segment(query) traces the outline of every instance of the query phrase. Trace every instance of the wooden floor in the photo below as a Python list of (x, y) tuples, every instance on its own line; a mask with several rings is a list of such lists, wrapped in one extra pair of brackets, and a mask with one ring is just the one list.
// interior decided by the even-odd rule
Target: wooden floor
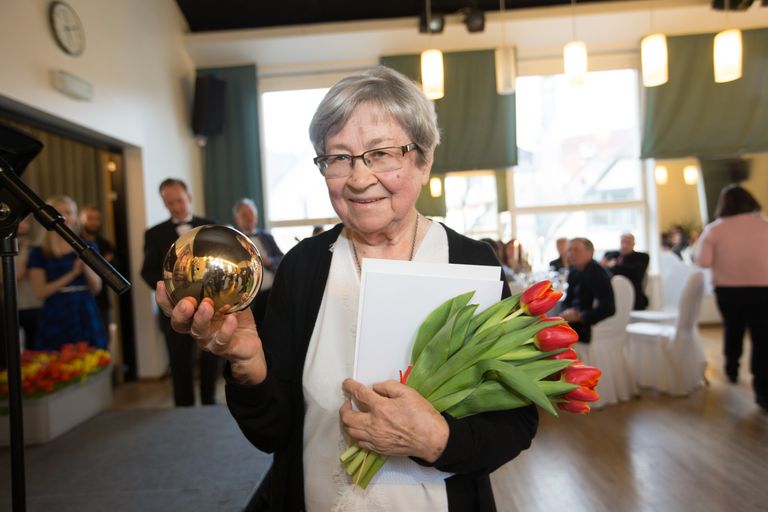
[[(708, 372), (710, 385), (682, 399), (645, 392), (638, 399), (594, 411), (587, 416), (562, 415), (556, 419), (542, 413), (540, 429), (532, 447), (493, 476), (499, 510), (530, 512), (563, 510), (593, 512), (677, 511), (736, 512), (768, 511), (768, 415), (755, 405), (751, 389), (747, 348), (738, 385), (728, 384), (722, 370), (721, 342), (722, 330), (717, 327), (702, 328), (703, 342), (710, 365)], [(115, 408), (152, 407), (171, 407), (170, 381), (160, 380), (125, 384), (115, 390)], [(221, 385), (218, 395), (223, 403), (223, 390)]]

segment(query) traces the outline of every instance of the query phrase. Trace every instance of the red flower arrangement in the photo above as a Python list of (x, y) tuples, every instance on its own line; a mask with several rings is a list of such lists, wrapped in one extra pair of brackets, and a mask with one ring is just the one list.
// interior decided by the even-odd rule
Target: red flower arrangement
[[(25, 397), (35, 397), (47, 395), (67, 386), (87, 380), (91, 376), (101, 371), (111, 363), (111, 358), (108, 351), (90, 346), (85, 341), (71, 344), (63, 344), (60, 351), (26, 351), (21, 354), (22, 390)], [(9, 392), (7, 371), (1, 371), (0, 376), (0, 397), (7, 397)]]

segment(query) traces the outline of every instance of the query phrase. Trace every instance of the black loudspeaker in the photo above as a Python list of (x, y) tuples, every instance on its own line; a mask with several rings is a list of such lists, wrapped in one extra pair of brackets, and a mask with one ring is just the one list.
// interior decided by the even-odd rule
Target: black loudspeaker
[(192, 130), (195, 135), (205, 137), (222, 133), (225, 120), (226, 83), (212, 75), (200, 75), (196, 77), (192, 119)]

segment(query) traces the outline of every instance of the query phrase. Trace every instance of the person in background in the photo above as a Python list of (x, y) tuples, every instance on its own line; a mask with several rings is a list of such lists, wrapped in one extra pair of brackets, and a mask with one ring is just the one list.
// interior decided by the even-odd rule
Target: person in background
[(315, 236), (325, 231), (325, 229), (323, 225), (315, 225), (314, 227), (313, 225), (312, 236)]
[[(165, 257), (172, 244), (183, 234), (196, 227), (215, 223), (211, 220), (193, 215), (192, 210), (192, 199), (184, 181), (170, 177), (160, 184), (159, 191), (165, 206), (170, 214), (171, 218), (147, 230), (144, 239), (144, 259), (141, 270), (141, 275), (145, 282), (154, 290), (158, 282), (162, 280), (162, 268)], [(195, 405), (194, 384), (194, 368), (197, 349), (195, 341), (187, 334), (181, 334), (172, 329), (168, 318), (160, 312), (158, 319), (160, 327), (165, 336), (169, 359), (175, 406), (191, 406)], [(202, 405), (215, 405), (216, 382), (221, 373), (222, 360), (209, 352), (204, 351), (199, 354), (200, 398)]]
[(560, 316), (579, 334), (579, 340), (586, 343), (591, 341), (591, 326), (615, 313), (615, 300), (609, 274), (594, 258), (594, 247), (591, 241), (586, 238), (574, 238), (568, 242), (568, 259), (571, 267), (569, 272), (567, 293), (562, 305), (563, 310)]
[[(498, 266), (498, 260), (488, 244), (468, 238), (420, 214), (415, 202), (428, 180), (439, 135), (434, 107), (417, 84), (390, 68), (378, 67), (343, 79), (333, 86), (319, 105), (310, 125), (310, 137), (318, 156), (313, 160), (324, 178), (330, 200), (342, 223), (319, 235), (303, 239), (285, 256), (271, 292), (264, 329), (256, 330), (250, 309), (215, 319), (210, 302), (185, 298), (172, 309), (166, 293), (158, 287), (157, 304), (173, 318), (174, 327), (194, 334), (201, 346), (221, 354), (229, 360), (226, 371), (228, 407), (246, 436), (256, 447), (274, 453), (272, 466), (248, 510), (302, 511), (365, 510), (452, 512), (478, 512), (496, 510), (489, 474), (530, 446), (539, 421), (535, 406), (479, 414), (458, 419), (440, 413), (414, 390), (394, 380), (368, 387), (348, 377), (352, 375), (362, 261), (366, 258)], [(400, 479), (358, 490), (339, 463), (339, 455), (346, 442), (356, 442), (379, 453), (394, 456), (415, 477), (410, 484)], [(504, 282), (501, 295), (511, 295)]]
[[(28, 258), (29, 278), (35, 293), (44, 303), (39, 313), (35, 345), (38, 350), (59, 350), (63, 344), (84, 341), (98, 348), (106, 348), (108, 340), (94, 296), (101, 290), (102, 285), (101, 278), (77, 256), (74, 249), (55, 232), (49, 231), (44, 236), (42, 246), (31, 248)], [(77, 206), (71, 198), (62, 195), (49, 198), (46, 202), (58, 210), (68, 227), (75, 233), (79, 232)], [(94, 243), (86, 242), (97, 252), (98, 248)]]
[(550, 269), (556, 272), (559, 272), (564, 269), (567, 269), (569, 265), (567, 255), (568, 238), (563, 237), (556, 239), (556, 247), (559, 257), (549, 262)]
[(726, 186), (721, 192), (715, 214), (717, 220), (706, 226), (699, 240), (696, 261), (699, 266), (712, 269), (712, 278), (718, 306), (724, 321), (724, 339), (725, 373), (731, 383), (738, 383), (739, 363), (742, 354), (744, 333), (749, 328), (752, 345), (750, 369), (753, 377), (752, 385), (757, 403), (764, 411), (768, 411), (768, 218), (762, 213), (760, 204), (748, 191), (737, 184)]
[(620, 247), (618, 251), (607, 251), (600, 263), (613, 275), (622, 275), (628, 278), (631, 282), (635, 291), (634, 310), (643, 310), (647, 308), (648, 304), (648, 299), (645, 293), (644, 288), (647, 270), (649, 263), (649, 254), (642, 252), (638, 252), (634, 250), (635, 244), (635, 237), (630, 233), (623, 233), (620, 238)]
[(267, 231), (258, 227), (258, 210), (254, 202), (248, 198), (244, 198), (234, 203), (233, 214), (236, 227), (252, 240), (258, 249), (262, 260), (263, 272), (261, 288), (251, 304), (257, 327), (261, 327), (266, 311), (267, 303), (277, 269), (284, 256), (271, 234)]
[(682, 225), (675, 225), (669, 230), (670, 240), (672, 247), (672, 251), (682, 260), (683, 258), (682, 254), (686, 247), (688, 247), (688, 238), (685, 230)]
[(38, 318), (42, 302), (35, 294), (30, 281), (28, 264), (29, 254), (34, 243), (32, 237), (32, 218), (28, 215), (19, 223), (17, 237), (19, 248), (19, 252), (16, 263), (17, 289), (17, 302), (19, 313), (19, 326), (24, 332), (24, 349), (31, 350), (36, 350), (36, 337)]
[[(102, 221), (102, 214), (98, 207), (92, 205), (88, 205), (83, 208), (80, 213), (80, 221), (81, 231), (80, 236), (85, 240), (94, 243), (99, 249), (99, 251), (104, 259), (117, 268), (119, 267), (116, 257), (114, 247), (112, 243), (101, 235)], [(107, 286), (103, 286), (102, 289), (96, 297), (102, 320), (107, 330), (110, 323), (110, 293)]]
[(505, 245), (501, 241), (490, 238), (483, 238), (479, 240), (486, 243), (487, 243), (493, 250), (499, 260), (500, 264), (505, 258)]
[(523, 249), (519, 240), (516, 239), (512, 239), (504, 245), (504, 250), (502, 262), (505, 273), (510, 280), (517, 274), (522, 273), (528, 273), (531, 271), (531, 267), (523, 255)]

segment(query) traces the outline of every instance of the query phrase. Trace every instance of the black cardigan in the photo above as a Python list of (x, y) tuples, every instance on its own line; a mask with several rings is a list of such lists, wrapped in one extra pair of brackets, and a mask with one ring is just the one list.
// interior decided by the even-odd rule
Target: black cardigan
[[(302, 241), (286, 255), (278, 270), (271, 294), (262, 335), (269, 371), (265, 381), (257, 385), (241, 385), (233, 380), (228, 366), (225, 373), (227, 402), (230, 410), (246, 437), (260, 450), (274, 454), (273, 464), (249, 510), (304, 511), (303, 454), (303, 425), (305, 408), (302, 386), (303, 365), (328, 277), (332, 255), (331, 250), (343, 226), (338, 225), (331, 230)], [(433, 466), (442, 471), (456, 473), (445, 481), (450, 511), (496, 511), (489, 474), (530, 446), (538, 425), (538, 416), (534, 405), (514, 410), (479, 414), (458, 420), (444, 414), (450, 430), (447, 447)], [(499, 265), (497, 258), (487, 244), (469, 239), (446, 227), (450, 263)], [(503, 296), (509, 295), (508, 287), (504, 286)]]

